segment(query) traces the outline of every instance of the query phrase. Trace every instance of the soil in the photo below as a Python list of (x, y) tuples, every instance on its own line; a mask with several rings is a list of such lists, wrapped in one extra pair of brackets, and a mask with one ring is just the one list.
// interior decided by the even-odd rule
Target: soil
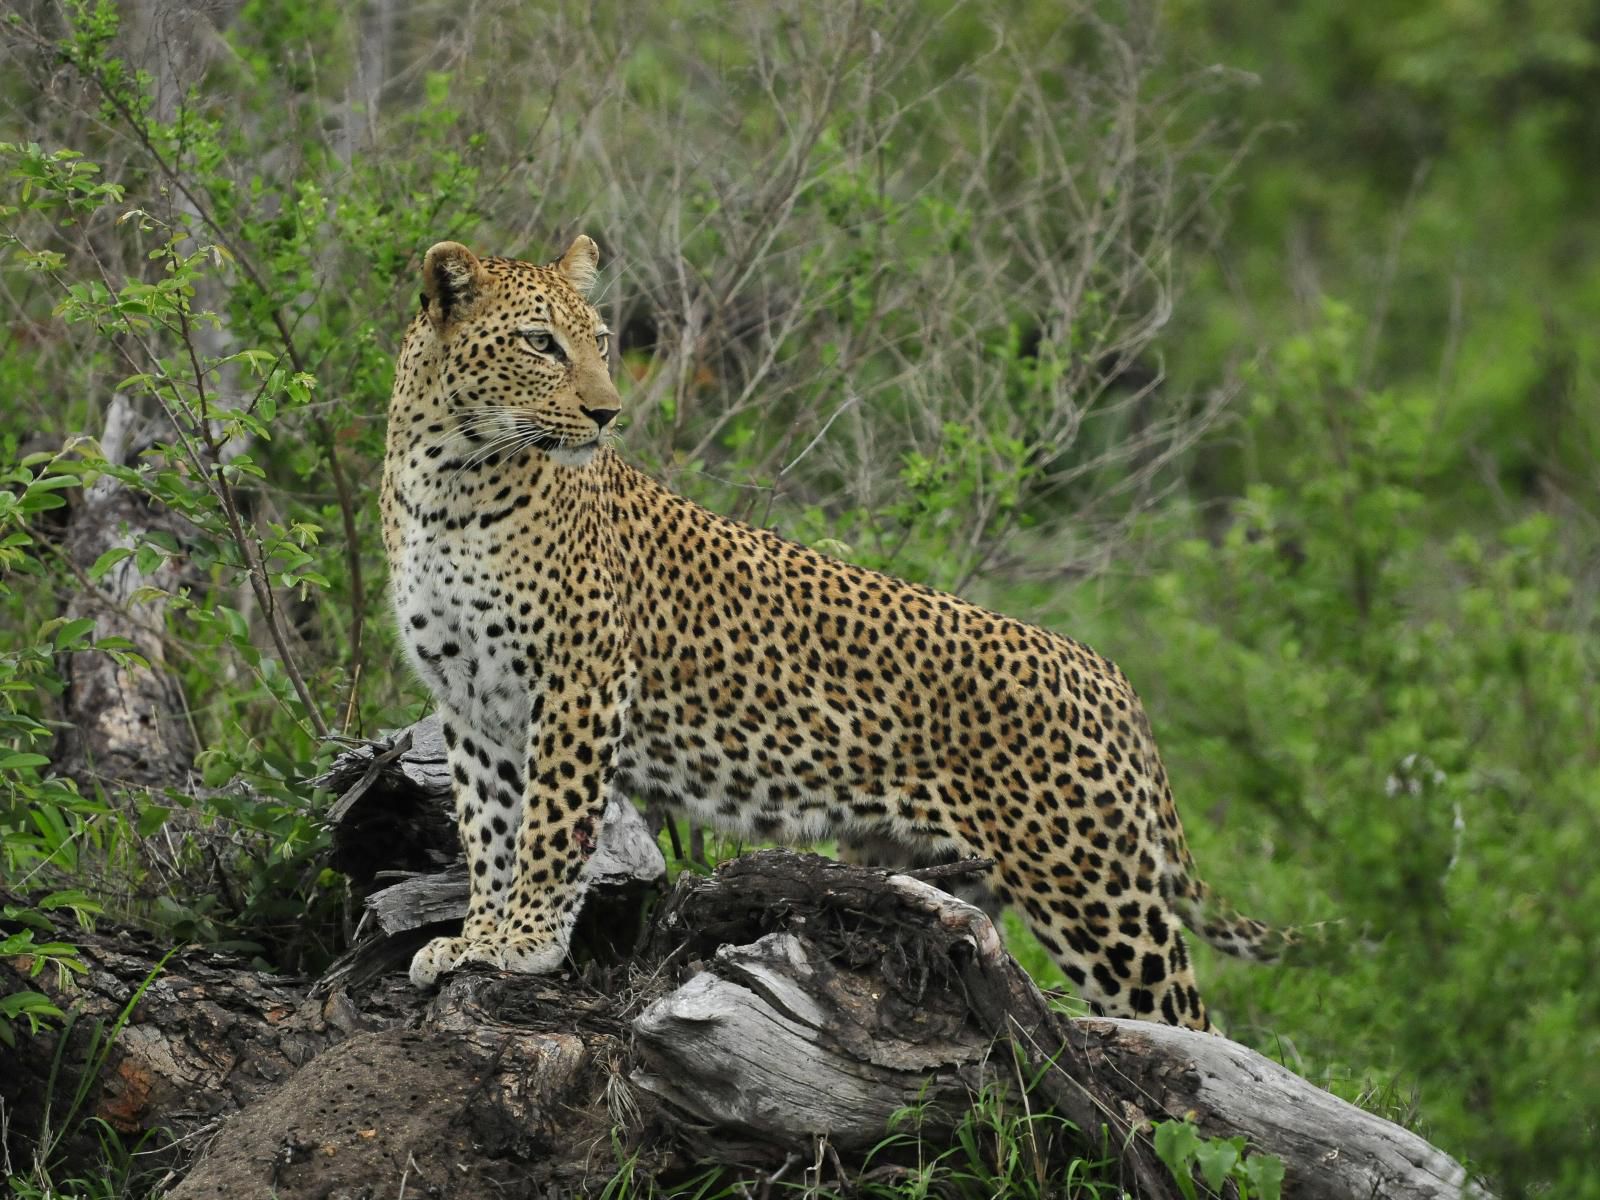
[[(508, 1119), (507, 1086), (515, 1088), (477, 1041), (467, 1036), (396, 1029), (360, 1034), (322, 1054), (268, 1099), (233, 1119), (228, 1155), (205, 1157), (171, 1199), (273, 1197), (280, 1200), (392, 1200), (396, 1197), (537, 1197), (575, 1194), (585, 1189), (584, 1158), (594, 1161), (594, 1180), (601, 1183), (615, 1171), (602, 1115), (556, 1103), (550, 1107), (561, 1119), (524, 1126)], [(565, 1090), (575, 1102), (594, 1063), (592, 1050), (574, 1035), (553, 1035), (568, 1044), (551, 1048), (568, 1078)], [(586, 1138), (596, 1143), (593, 1155), (574, 1154), (574, 1142)]]

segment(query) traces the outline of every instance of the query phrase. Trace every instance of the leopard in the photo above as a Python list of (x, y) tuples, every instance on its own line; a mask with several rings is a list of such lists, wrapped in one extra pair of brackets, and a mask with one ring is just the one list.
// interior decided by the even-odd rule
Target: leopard
[(562, 970), (611, 795), (654, 801), (736, 838), (801, 845), (823, 840), (903, 850), (915, 862), (973, 859), (984, 892), (1017, 912), (1093, 1012), (1211, 1031), (1183, 930), (1230, 954), (1268, 962), (1280, 958), (1295, 934), (1237, 913), (1198, 876), (1145, 709), (1122, 670), (1083, 643), (926, 586), (900, 580), (702, 507), (624, 461), (615, 427), (624, 405), (612, 375), (612, 333), (592, 301), (600, 249), (583, 234), (550, 264), (478, 255), (457, 241), (434, 244), (422, 257), (419, 305), (398, 352), (386, 434), (381, 510), (392, 605), (406, 656), (438, 707), (471, 889), (460, 934), (430, 939), (410, 961), (410, 982), (425, 990), (468, 963), (533, 976)]

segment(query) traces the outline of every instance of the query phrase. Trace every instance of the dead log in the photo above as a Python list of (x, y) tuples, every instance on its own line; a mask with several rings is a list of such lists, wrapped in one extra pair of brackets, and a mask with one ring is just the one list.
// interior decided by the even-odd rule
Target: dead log
[[(826, 1135), (842, 1150), (860, 1152), (879, 1142), (897, 1111), (919, 1106), (923, 1133), (936, 1137), (951, 1130), (993, 1073), (986, 1069), (993, 1041), (972, 1025), (960, 996), (946, 989), (924, 994), (925, 1006), (886, 1004), (882, 976), (829, 963), (806, 938), (775, 932), (752, 944), (722, 947), (706, 969), (648, 1007), (633, 1023), (640, 1054), (633, 1082), (725, 1137), (730, 1132), (787, 1150), (805, 1150), (812, 1135)], [(717, 1141), (707, 1140), (697, 1148), (708, 1157), (719, 1150)]]
[[(147, 937), (124, 929), (83, 932), (58, 915), (57, 937), (77, 943), (89, 968), (85, 975), (65, 982), (50, 971), (31, 979), (27, 957), (0, 961), (0, 994), (38, 989), (71, 1015), (60, 1034), (21, 1035), (12, 1049), (0, 1048), (0, 1124), (8, 1138), (10, 1161), (19, 1166), (44, 1158), (70, 1170), (94, 1170), (99, 1149), (90, 1118), (101, 1120), (149, 1153), (144, 1160), (157, 1174), (181, 1161), (185, 1150), (247, 1104), (271, 1093), (324, 1050), (353, 1033), (392, 1024), (408, 1011), (410, 996), (399, 987), (371, 992), (358, 1008), (342, 995), (308, 1005), (304, 981), (281, 980), (255, 970), (235, 956), (198, 951), (173, 954)], [(82, 1086), (82, 1103), (72, 1104)]]
[(1482, 1198), (1490, 1195), (1460, 1164), (1416, 1135), (1321, 1090), (1275, 1062), (1223, 1037), (1137, 1021), (1090, 1018), (1073, 1021), (1067, 1037), (1098, 1079), (1116, 1079), (1118, 1093), (1140, 1097), (1139, 1106), (1147, 1115), (1190, 1114), (1205, 1137), (1245, 1136), (1252, 1147), (1281, 1157), (1286, 1165), (1285, 1195), (1296, 1197)]
[[(923, 1154), (940, 1152), (982, 1088), (1021, 1102), (1021, 1080), (1033, 1081), (1030, 1105), (1051, 1104), (1079, 1129), (1091, 1150), (1120, 1152), (1125, 1190), (1153, 1200), (1178, 1194), (1147, 1144), (1148, 1123), (1191, 1113), (1205, 1136), (1246, 1135), (1255, 1151), (1283, 1158), (1291, 1197), (1487, 1196), (1453, 1160), (1405, 1131), (1342, 1102), (1226, 1039), (1133, 1022), (1063, 1019), (1004, 950), (986, 915), (914, 876), (950, 877), (960, 864), (905, 875), (770, 850), (726, 864), (710, 877), (684, 876), (650, 922), (581, 956), (577, 973), (532, 980), (473, 970), (453, 977), (431, 998), (403, 982), (404, 945), (430, 934), (460, 896), (458, 885), (414, 873), (449, 856), (428, 838), (444, 840), (442, 751), (428, 729), (348, 755), (330, 775), (341, 826), (366, 830), (341, 852), (365, 856), (369, 944), (386, 946), (385, 955), (354, 956), (318, 985), (263, 979), (211, 955), (186, 955), (169, 963), (134, 1010), (86, 1109), (133, 1133), (165, 1127), (182, 1152), (210, 1136), (207, 1152), (173, 1196), (312, 1195), (564, 1195), (598, 1190), (624, 1160), (667, 1185), (704, 1159), (773, 1177), (797, 1162), (832, 1164), (829, 1185), (846, 1186), (897, 1110), (915, 1109)], [(116, 939), (90, 947), (96, 966), (83, 1011), (110, 1019), (152, 967), (156, 949)], [(40, 1058), (27, 1076), (0, 1070), (9, 1109), (38, 1087)], [(385, 893), (384, 853), (412, 869)], [(889, 1171), (908, 1147), (879, 1149), (872, 1168)], [(1077, 1147), (1063, 1135), (1042, 1150), (1047, 1164)], [(369, 835), (392, 838), (390, 850), (372, 846)]]
[[(871, 872), (781, 850), (735, 860), (709, 878), (683, 883), (657, 924), (660, 937), (683, 939), (683, 953), (705, 954), (714, 942), (759, 940), (711, 951), (707, 971), (651, 1006), (636, 1022), (643, 1064), (635, 1080), (695, 1121), (739, 1130), (794, 1149), (809, 1134), (827, 1134), (839, 1147), (860, 1147), (880, 1138), (884, 1116), (920, 1093), (910, 1080), (920, 1066), (928, 1096), (949, 1104), (951, 1073), (971, 1087), (992, 1039), (1008, 1039), (1028, 1065), (1038, 1091), (1083, 1131), (1107, 1130), (1139, 1195), (1168, 1195), (1172, 1186), (1144, 1137), (1151, 1122), (1191, 1115), (1204, 1137), (1247, 1136), (1253, 1152), (1277, 1155), (1286, 1165), (1285, 1195), (1317, 1200), (1487, 1196), (1458, 1163), (1415, 1135), (1334, 1097), (1247, 1048), (1218, 1036), (1133, 1021), (1061, 1017), (1007, 953), (984, 912), (911, 876)], [(840, 960), (869, 966), (867, 981), (836, 969)], [(977, 1029), (950, 1025), (952, 997)]]

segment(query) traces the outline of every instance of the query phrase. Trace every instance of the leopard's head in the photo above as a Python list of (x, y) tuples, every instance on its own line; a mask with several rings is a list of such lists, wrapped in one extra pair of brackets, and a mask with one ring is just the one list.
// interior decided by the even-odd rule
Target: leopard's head
[(544, 451), (568, 465), (585, 465), (599, 445), (601, 436), (621, 410), (621, 402), (608, 370), (610, 332), (586, 298), (596, 279), (599, 255), (595, 241), (580, 234), (557, 261), (547, 266), (500, 258), (480, 259), (459, 243), (441, 242), (428, 249), (423, 265), (422, 316), (439, 341), (439, 399), (457, 418), (461, 432), (486, 452), (508, 456), (527, 448)]

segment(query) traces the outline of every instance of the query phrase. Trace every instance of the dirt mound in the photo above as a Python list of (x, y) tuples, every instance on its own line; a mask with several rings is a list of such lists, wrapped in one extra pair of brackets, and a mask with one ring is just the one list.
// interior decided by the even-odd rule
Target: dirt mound
[[(268, 1099), (236, 1117), (230, 1127), (230, 1154), (206, 1156), (170, 1199), (274, 1197), (278, 1200), (391, 1200), (395, 1197), (525, 1197), (569, 1194), (583, 1190), (585, 1179), (574, 1176), (574, 1163), (593, 1157), (600, 1182), (615, 1171), (601, 1115), (553, 1104), (549, 1111), (562, 1113), (565, 1128), (553, 1128), (548, 1121), (522, 1125), (510, 1121), (507, 1089), (519, 1086), (496, 1070), (495, 1056), (469, 1036), (393, 1029), (358, 1035), (317, 1057)], [(576, 1035), (534, 1035), (556, 1043), (538, 1060), (551, 1065), (539, 1087), (546, 1098), (570, 1091), (574, 1100), (595, 1059)], [(596, 1143), (594, 1155), (574, 1154), (574, 1139), (586, 1137)], [(550, 1073), (567, 1074), (566, 1088)]]

